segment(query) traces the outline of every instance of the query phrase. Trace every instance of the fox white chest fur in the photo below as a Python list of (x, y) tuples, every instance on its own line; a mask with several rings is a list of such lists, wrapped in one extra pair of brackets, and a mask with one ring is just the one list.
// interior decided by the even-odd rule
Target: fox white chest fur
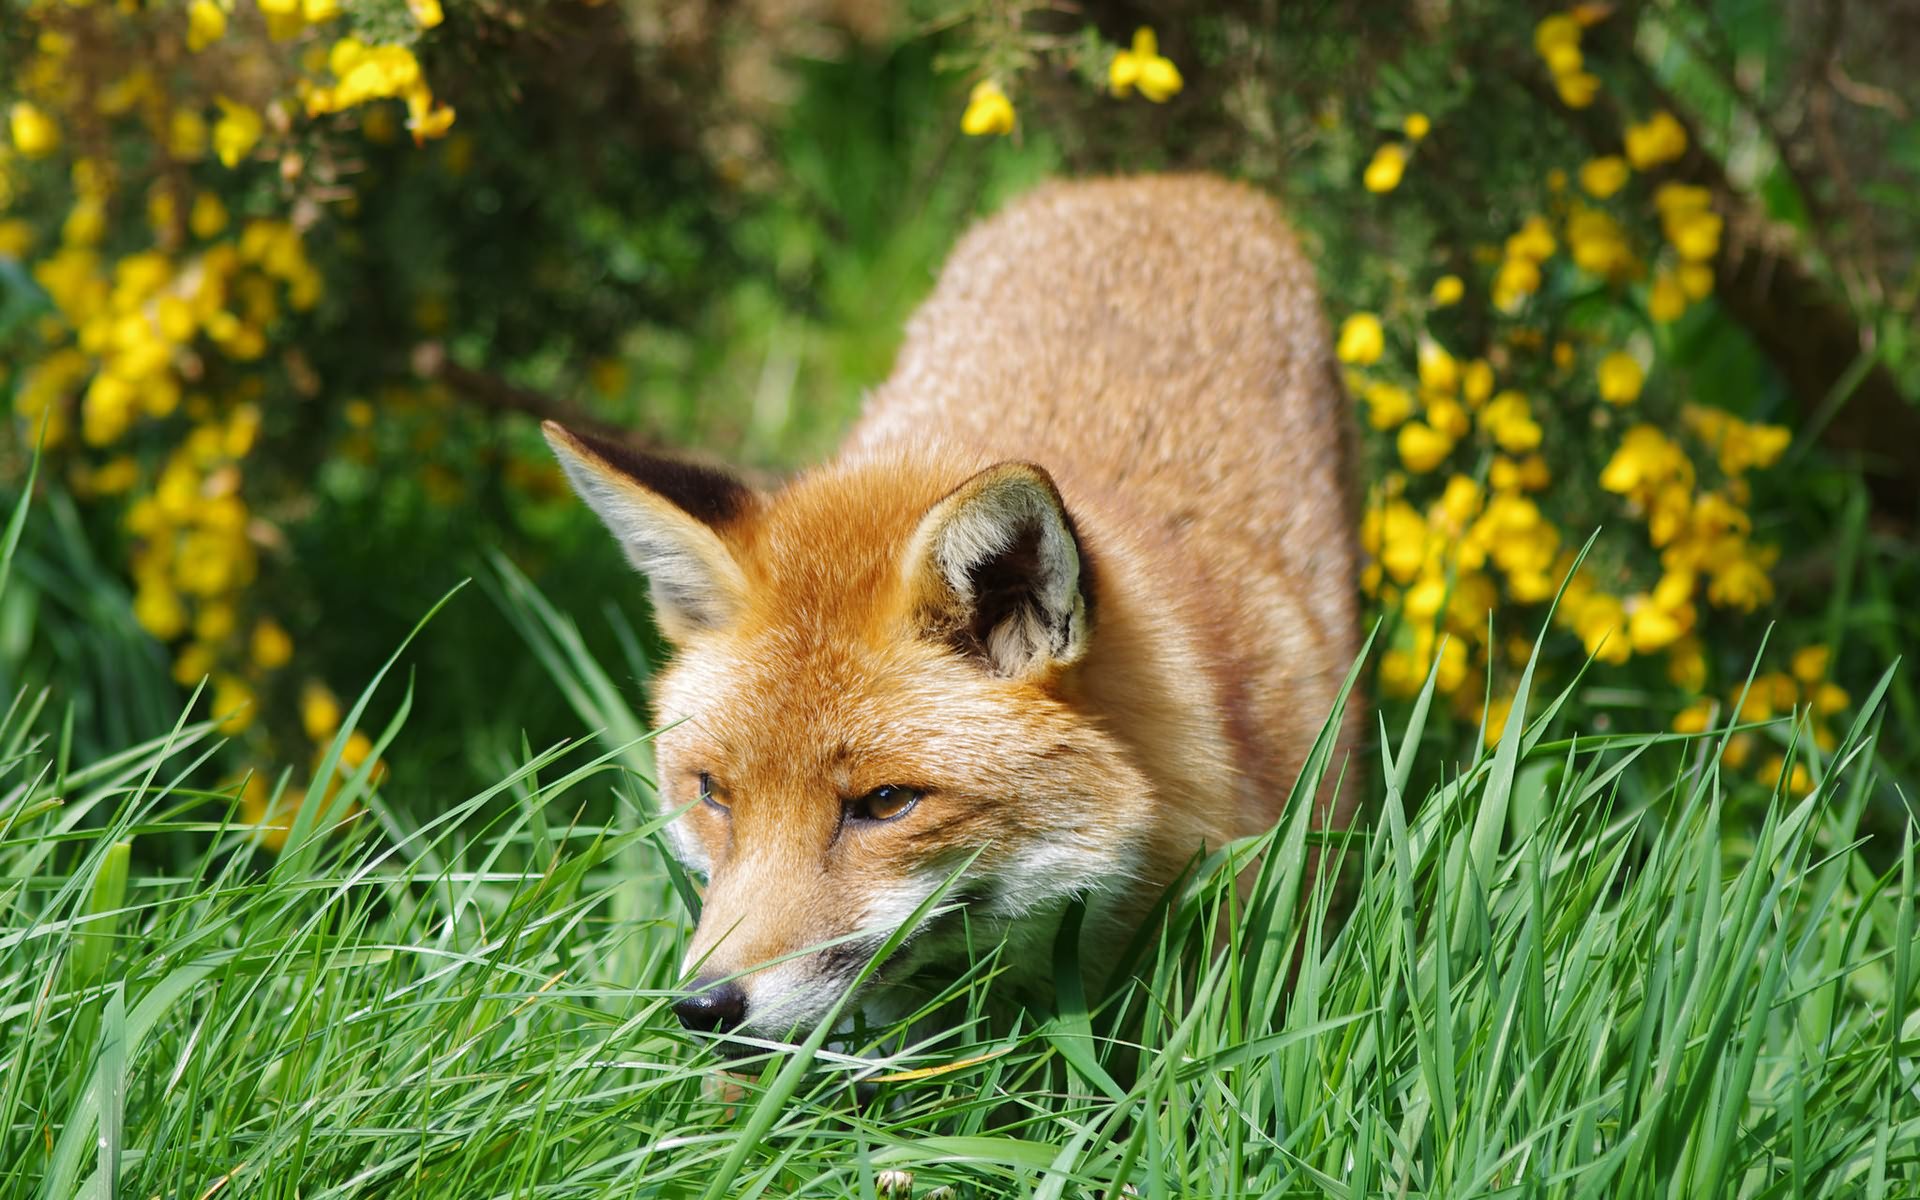
[[(1095, 916), (1086, 954), (1095, 970), (1197, 850), (1272, 825), (1358, 646), (1346, 421), (1310, 270), (1273, 203), (1251, 189), (1204, 177), (1154, 177), (1050, 185), (966, 235), (910, 326), (895, 369), (836, 458), (765, 494), (721, 472), (546, 429), (569, 476), (645, 575), (675, 658), (657, 682), (658, 753), (664, 805), (695, 805), (673, 828), (678, 853), (710, 879), (680, 1014), (691, 1025), (778, 1037), (821, 1016), (844, 992), (876, 946), (965, 863), (953, 893), (975, 934), (1043, 935), (1067, 901), (1084, 896)], [(938, 971), (957, 913), (910, 943), (906, 962)]]

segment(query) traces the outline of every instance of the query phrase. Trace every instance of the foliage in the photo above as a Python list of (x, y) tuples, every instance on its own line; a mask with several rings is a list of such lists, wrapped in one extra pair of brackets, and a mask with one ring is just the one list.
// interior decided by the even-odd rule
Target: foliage
[[(1895, 663), (1920, 640), (1914, 398), (1920, 395), (1920, 129), (1897, 85), (1919, 65), (1892, 9), (1814, 3), (1190, 5), (1159, 11), (971, 0), (934, 11), (855, 0), (750, 5), (402, 0), (167, 0), (149, 5), (0, 0), (0, 388), (12, 413), (0, 473), (12, 510), (0, 611), (0, 1194), (66, 1195), (87, 1179), (130, 1194), (877, 1193), (900, 1172), (985, 1195), (1404, 1194), (1875, 1196), (1920, 1195), (1912, 793), (1920, 698)], [(888, 363), (901, 324), (965, 223), (1047, 174), (1166, 168), (1223, 170), (1281, 194), (1321, 271), (1367, 461), (1369, 589), (1383, 622), (1362, 692), (1386, 706), (1336, 922), (1328, 877), (1305, 884), (1299, 821), (1201, 864), (1121, 987), (1086, 1003), (1064, 952), (1059, 1005), (1009, 1021), (991, 1002), (992, 946), (935, 1022), (718, 1068), (667, 1016), (684, 931), (670, 866), (657, 855), (640, 698), (657, 646), (603, 537), (562, 492), (528, 418), (548, 416), (774, 468), (824, 454)], [(1278, 843), (1250, 897), (1229, 886), (1236, 866)], [(472, 588), (415, 624), (465, 574)]]

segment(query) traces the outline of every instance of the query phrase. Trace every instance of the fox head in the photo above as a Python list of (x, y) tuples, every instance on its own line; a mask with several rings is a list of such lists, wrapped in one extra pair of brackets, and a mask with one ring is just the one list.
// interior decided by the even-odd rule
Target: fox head
[(1093, 560), (1047, 471), (1027, 462), (981, 462), (931, 447), (843, 462), (764, 493), (720, 470), (649, 455), (575, 434), (549, 421), (543, 429), (570, 480), (646, 578), (658, 624), (675, 651), (654, 685), (659, 793), (667, 810), (688, 809), (669, 830), (677, 856), (709, 882), (686, 960), (689, 994), (676, 1009), (689, 1027), (777, 1038), (818, 1021), (850, 987), (878, 946), (958, 871), (949, 899), (915, 929), (865, 1001), (884, 1001), (884, 989), (957, 955), (956, 931), (990, 937), (1133, 874), (1151, 791), (1118, 742), (1076, 704), (1076, 674), (1095, 648), (1098, 597)]

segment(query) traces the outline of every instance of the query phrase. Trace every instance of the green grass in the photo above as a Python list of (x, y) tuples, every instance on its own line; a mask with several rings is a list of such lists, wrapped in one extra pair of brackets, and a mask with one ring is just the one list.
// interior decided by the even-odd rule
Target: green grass
[[(731, 1077), (677, 1029), (668, 1009), (686, 923), (684, 903), (656, 850), (645, 733), (622, 686), (645, 662), (599, 663), (529, 582), (502, 563), (490, 587), (582, 720), (605, 737), (528, 753), (491, 788), (434, 809), (350, 778), (325, 812), (310, 807), (278, 856), (231, 824), (231, 799), (196, 788), (217, 738), (204, 722), (84, 765), (57, 734), (59, 697), (23, 692), (0, 720), (0, 1197), (877, 1196), (884, 1171), (911, 1171), (919, 1196), (945, 1184), (973, 1196), (1199, 1196), (1880, 1197), (1920, 1195), (1920, 1060), (1914, 823), (1898, 845), (1859, 845), (1855, 831), (1872, 788), (1885, 678), (1804, 801), (1774, 796), (1751, 837), (1722, 825), (1730, 800), (1712, 736), (1582, 736), (1556, 726), (1557, 698), (1522, 700), (1496, 752), (1442, 768), (1426, 763), (1425, 697), (1365, 771), (1374, 818), (1337, 848), (1351, 864), (1342, 901), (1300, 869), (1310, 837), (1301, 820), (1212, 856), (1171, 899), (1165, 928), (1137, 946), (1135, 981), (1089, 1004), (1067, 938), (1057, 954), (1058, 1011), (988, 1021), (993, 953), (953, 990), (951, 1033), (914, 1043), (831, 1044), (818, 1032), (797, 1051), (742, 1061)], [(388, 675), (360, 698), (394, 709), (382, 753), (402, 756), (414, 685)], [(1243, 898), (1229, 882), (1257, 858), (1257, 884)], [(1408, 780), (1440, 774), (1445, 785), (1408, 797)]]

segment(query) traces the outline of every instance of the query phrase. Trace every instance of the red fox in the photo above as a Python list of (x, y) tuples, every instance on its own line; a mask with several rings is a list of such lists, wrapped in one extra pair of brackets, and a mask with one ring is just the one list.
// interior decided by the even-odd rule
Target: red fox
[[(675, 853), (709, 880), (677, 1015), (689, 1028), (775, 1038), (819, 1020), (841, 997), (877, 946), (969, 859), (954, 891), (970, 931), (1036, 945), (1002, 962), (1042, 962), (1065, 905), (1084, 898), (1083, 960), (1096, 977), (1195, 852), (1272, 826), (1358, 649), (1356, 550), (1348, 422), (1309, 265), (1274, 202), (1249, 187), (1208, 177), (1166, 176), (1055, 183), (1024, 197), (964, 236), (908, 329), (896, 366), (835, 458), (768, 493), (724, 473), (544, 426), (569, 479), (643, 572), (673, 660), (655, 682), (659, 787), (668, 808), (692, 807), (670, 827)], [(888, 990), (954, 965), (952, 911), (917, 930), (858, 1002), (885, 1016)], [(1342, 823), (1350, 801), (1321, 798), (1321, 823)]]

